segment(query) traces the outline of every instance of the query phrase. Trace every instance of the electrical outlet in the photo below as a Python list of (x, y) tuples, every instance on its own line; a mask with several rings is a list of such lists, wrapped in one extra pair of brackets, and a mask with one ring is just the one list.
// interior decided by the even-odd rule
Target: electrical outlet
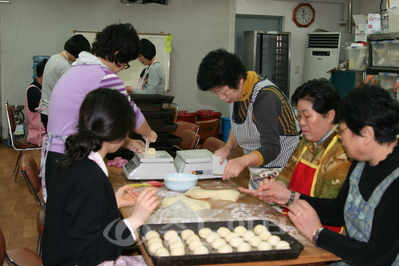
[(299, 66), (295, 66), (295, 74), (299, 74)]

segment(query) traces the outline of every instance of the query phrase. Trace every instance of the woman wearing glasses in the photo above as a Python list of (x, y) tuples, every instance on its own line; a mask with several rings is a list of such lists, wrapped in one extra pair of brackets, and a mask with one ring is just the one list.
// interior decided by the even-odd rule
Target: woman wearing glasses
[[(275, 180), (265, 181), (256, 191), (252, 191), (242, 188), (240, 190), (267, 201), (267, 202), (287, 206), (291, 204), (295, 198), (302, 194), (322, 198), (336, 198), (345, 179), (351, 163), (339, 139), (339, 135), (337, 131), (337, 112), (340, 100), (340, 96), (332, 84), (325, 79), (315, 80), (309, 81), (297, 88), (292, 97), (292, 101), (297, 110), (297, 118), (301, 127), (303, 136), (292, 156), (288, 161), (286, 166)], [(330, 228), (337, 232), (342, 232), (342, 227)], [(286, 208), (282, 212), (287, 213)]]

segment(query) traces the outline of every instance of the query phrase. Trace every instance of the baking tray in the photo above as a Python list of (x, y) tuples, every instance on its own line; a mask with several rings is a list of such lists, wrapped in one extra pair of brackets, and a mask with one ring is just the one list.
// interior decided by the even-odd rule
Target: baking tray
[(253, 247), (251, 252), (238, 252), (236, 248), (233, 248), (233, 253), (217, 253), (217, 250), (213, 249), (210, 244), (203, 239), (201, 240), (211, 253), (204, 255), (195, 255), (186, 247), (186, 255), (182, 256), (156, 256), (149, 253), (148, 249), (147, 242), (143, 241), (142, 245), (155, 266), (161, 265), (166, 266), (213, 264), (263, 261), (282, 260), (297, 259), (304, 246), (299, 242), (271, 221), (265, 220), (249, 220), (247, 221), (223, 221), (215, 222), (193, 223), (171, 224), (148, 224), (140, 227), (139, 231), (141, 239), (144, 239), (144, 235), (150, 230), (154, 230), (160, 233), (161, 237), (167, 230), (175, 230), (180, 234), (185, 229), (191, 229), (197, 234), (200, 229), (206, 227), (211, 228), (215, 233), (219, 227), (226, 227), (233, 231), (235, 227), (241, 225), (245, 227), (249, 230), (253, 230), (256, 225), (261, 224), (267, 227), (271, 234), (278, 235), (281, 239), (290, 243), (291, 249), (282, 250), (259, 251)]
[(130, 98), (137, 104), (155, 104), (172, 103), (174, 98), (174, 96), (163, 95), (159, 94), (130, 94)]
[(161, 110), (159, 111), (142, 111), (142, 113), (145, 117), (146, 119), (151, 118), (169, 118), (169, 119), (173, 116), (174, 112), (174, 110), (169, 109), (165, 108), (161, 108)]
[(167, 122), (167, 124), (165, 125), (153, 125), (152, 124), (151, 129), (157, 133), (160, 132), (168, 132), (170, 133), (175, 131), (177, 127), (177, 124), (171, 122)]
[(161, 111), (163, 106), (161, 103), (159, 104), (136, 104), (139, 109), (143, 112), (144, 111)]

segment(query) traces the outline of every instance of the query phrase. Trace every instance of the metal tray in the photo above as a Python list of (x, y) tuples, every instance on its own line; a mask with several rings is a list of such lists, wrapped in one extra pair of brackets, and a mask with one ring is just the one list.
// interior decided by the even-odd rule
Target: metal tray
[(177, 124), (169, 122), (168, 121), (166, 125), (152, 125), (151, 128), (153, 130), (157, 133), (160, 132), (168, 132), (170, 133), (175, 131), (177, 127)]
[(174, 98), (174, 96), (163, 95), (159, 94), (130, 94), (130, 98), (137, 104), (155, 104), (172, 103)]
[(304, 246), (299, 242), (279, 227), (272, 222), (267, 220), (249, 220), (247, 221), (227, 221), (213, 222), (195, 223), (173, 224), (148, 224), (141, 227), (139, 231), (140, 235), (140, 238), (144, 240), (144, 235), (150, 230), (154, 230), (160, 233), (161, 237), (167, 230), (175, 230), (180, 234), (185, 229), (190, 229), (197, 233), (202, 228), (207, 227), (215, 231), (220, 227), (226, 227), (233, 231), (236, 226), (240, 225), (245, 226), (248, 230), (252, 230), (256, 225), (261, 224), (267, 227), (272, 234), (277, 235), (282, 239), (290, 243), (291, 249), (283, 250), (257, 251), (256, 247), (249, 252), (238, 252), (234, 247), (232, 253), (228, 253), (220, 254), (214, 249), (203, 238), (201, 240), (211, 253), (204, 255), (195, 255), (186, 246), (186, 255), (182, 256), (155, 256), (149, 253), (146, 241), (143, 241), (142, 245), (155, 266), (161, 265), (167, 266), (213, 264), (246, 262), (265, 261), (280, 260), (297, 259)]
[(159, 104), (136, 104), (139, 109), (143, 112), (144, 111), (161, 111), (163, 106), (161, 103)]

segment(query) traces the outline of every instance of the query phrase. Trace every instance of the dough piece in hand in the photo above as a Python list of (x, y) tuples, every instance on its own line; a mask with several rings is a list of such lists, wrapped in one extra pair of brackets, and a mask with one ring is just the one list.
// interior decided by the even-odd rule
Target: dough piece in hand
[(196, 240), (200, 241), (200, 237), (199, 239), (198, 235), (190, 235), (186, 240), (186, 244), (189, 245), (192, 240)]
[(251, 245), (245, 242), (241, 243), (240, 243), (237, 248), (237, 251), (242, 252), (247, 252), (251, 251)]
[(205, 201), (192, 199), (182, 195), (178, 196), (172, 197), (167, 197), (162, 200), (161, 203), (162, 206), (169, 206), (180, 200), (181, 200), (192, 209), (195, 211), (203, 209), (211, 209), (210, 203)]
[(256, 247), (257, 247), (260, 242), (262, 241), (260, 237), (258, 236), (254, 236), (250, 238), (248, 242), (251, 246)]
[(221, 238), (219, 238), (215, 239), (212, 243), (212, 248), (217, 249), (222, 245), (226, 244), (226, 241), (225, 240)]
[(271, 233), (267, 230), (264, 231), (259, 234), (259, 237), (263, 240), (261, 241), (266, 241), (271, 235)]
[(236, 190), (229, 189), (215, 190), (205, 190), (201, 188), (198, 186), (189, 189), (185, 194), (187, 196), (197, 199), (206, 199), (210, 198), (214, 199), (225, 200), (236, 202), (240, 196), (242, 194)]
[(170, 256), (170, 255), (169, 251), (165, 248), (163, 247), (161, 247), (157, 249), (155, 253), (155, 256)]
[(180, 256), (185, 255), (184, 247), (175, 247), (177, 248), (173, 248), (170, 253), (173, 256)]
[(212, 233), (212, 230), (209, 228), (203, 228), (199, 230), (199, 233), (198, 233), (201, 238), (206, 238), (208, 234)]
[(235, 233), (240, 236), (241, 236), (246, 232), (248, 231), (247, 228), (246, 228), (243, 226), (237, 226), (236, 228), (235, 226), (234, 233)]
[(239, 236), (235, 233), (233, 232), (230, 233), (225, 236), (226, 243), (227, 242), (229, 242), (232, 238), (237, 237)]
[(154, 237), (152, 238), (147, 241), (148, 246), (149, 245), (153, 244), (151, 243), (157, 242), (162, 243), (163, 242), (161, 238), (159, 237)]
[(170, 230), (166, 232), (165, 233), (163, 236), (164, 239), (167, 240), (172, 236), (178, 236), (178, 233), (174, 230)]
[(229, 242), (230, 246), (235, 247), (235, 248), (239, 246), (242, 243), (244, 243), (244, 240), (240, 237), (236, 237), (232, 238)]
[(181, 238), (177, 235), (173, 235), (169, 237), (168, 240), (167, 239), (169, 245), (170, 245), (177, 242), (178, 243), (182, 243), (182, 242)]
[(220, 227), (219, 229), (218, 227), (217, 233), (218, 233), (220, 237), (224, 238), (227, 234), (231, 232), (230, 229), (229, 229), (226, 227)]
[(145, 239), (148, 240), (155, 237), (160, 237), (159, 233), (153, 230), (148, 231), (145, 235)]
[(255, 234), (258, 235), (262, 232), (266, 230), (268, 230), (264, 225), (260, 224), (259, 224), (255, 226), (253, 231), (254, 231)]
[(266, 242), (260, 242), (258, 246), (257, 247), (258, 250), (261, 251), (271, 250), (272, 249), (272, 245), (270, 243)]
[(148, 148), (147, 153), (145, 154), (150, 155), (156, 155), (156, 149), (154, 148)]
[(181, 233), (181, 237), (184, 241), (185, 240), (191, 235), (194, 235), (195, 234), (193, 230), (189, 229), (186, 229), (182, 231)]
[(209, 254), (209, 251), (205, 246), (201, 245), (202, 246), (198, 246), (193, 250), (193, 254), (197, 255), (208, 254)]
[(220, 238), (218, 234), (215, 232), (211, 232), (213, 233), (209, 233), (206, 237), (206, 241), (209, 243), (212, 243), (215, 239)]
[(163, 246), (163, 244), (158, 242), (156, 242), (152, 243), (150, 246), (149, 244), (149, 249), (150, 253), (155, 254), (155, 253), (158, 248), (162, 248)]
[(255, 236), (255, 233), (252, 231), (249, 231), (245, 232), (242, 236), (242, 237), (244, 240), (245, 241), (249, 241), (249, 239), (253, 236)]
[(194, 240), (190, 242), (189, 246), (188, 246), (191, 251), (192, 251), (198, 246), (199, 246), (203, 245), (201, 241), (195, 240)]
[(275, 245), (275, 249), (279, 250), (282, 249), (290, 249), (290, 244), (286, 241), (282, 240), (280, 241)]
[(274, 235), (270, 236), (267, 240), (267, 242), (271, 244), (273, 246), (274, 246), (281, 240), (279, 236)]
[(232, 253), (233, 249), (229, 244), (223, 244), (225, 245), (221, 245), (218, 249), (218, 253)]

